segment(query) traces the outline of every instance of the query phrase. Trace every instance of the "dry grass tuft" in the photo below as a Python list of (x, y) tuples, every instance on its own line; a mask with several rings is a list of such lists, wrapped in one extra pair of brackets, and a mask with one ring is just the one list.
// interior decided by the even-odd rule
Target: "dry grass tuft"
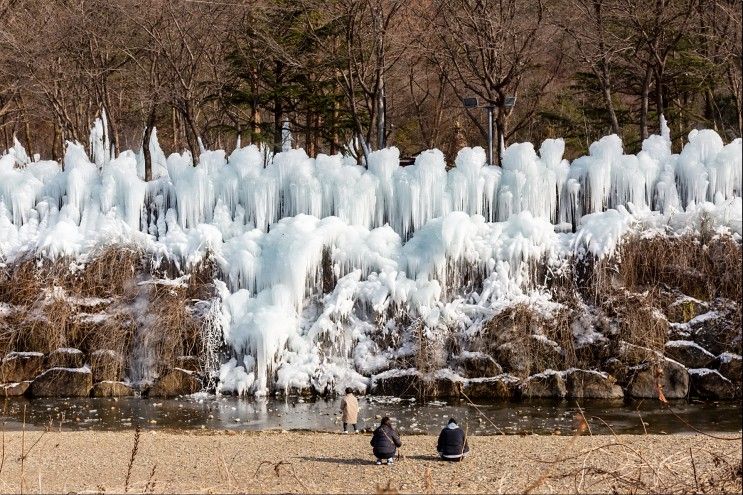
[(156, 373), (174, 365), (178, 357), (184, 355), (198, 355), (201, 348), (202, 315), (196, 308), (198, 301), (211, 299), (214, 295), (213, 280), (216, 271), (213, 263), (205, 263), (193, 269), (183, 284), (177, 285), (159, 279), (172, 279), (177, 267), (167, 263), (155, 267), (143, 253), (125, 246), (113, 246), (90, 255), (84, 265), (77, 265), (67, 260), (25, 259), (0, 272), (0, 301), (7, 310), (0, 314), (0, 355), (13, 351), (37, 351), (48, 353), (59, 347), (78, 348), (88, 355), (98, 349), (112, 350), (122, 356), (130, 356), (144, 334), (148, 336), (147, 350), (158, 364)]
[(498, 314), (485, 325), (473, 344), (473, 349), (491, 354), (510, 373), (523, 377), (548, 368), (563, 369), (575, 366), (577, 362), (572, 331), (570, 325), (572, 318), (570, 308), (566, 307), (549, 318), (525, 304), (517, 304)]
[(741, 277), (741, 243), (726, 235), (687, 235), (677, 236), (631, 237), (622, 244), (620, 254), (620, 262), (616, 263), (617, 277), (628, 290), (637, 291), (656, 286), (672, 288), (701, 300), (709, 300), (720, 297), (739, 301), (743, 295)]

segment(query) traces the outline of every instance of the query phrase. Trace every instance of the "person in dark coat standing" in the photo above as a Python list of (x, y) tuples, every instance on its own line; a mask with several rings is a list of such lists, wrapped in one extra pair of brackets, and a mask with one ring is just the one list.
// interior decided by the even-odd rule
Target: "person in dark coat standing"
[(373, 455), (377, 458), (376, 463), (378, 465), (382, 464), (382, 460), (386, 460), (387, 465), (393, 464), (393, 459), (397, 449), (403, 445), (398, 434), (393, 428), (389, 417), (382, 418), (380, 426), (374, 431), (370, 443), (373, 448)]
[(438, 439), (437, 450), (441, 459), (449, 461), (459, 461), (465, 457), (469, 451), (469, 447), (467, 441), (464, 431), (458, 426), (454, 418), (450, 418), (447, 426), (441, 432)]

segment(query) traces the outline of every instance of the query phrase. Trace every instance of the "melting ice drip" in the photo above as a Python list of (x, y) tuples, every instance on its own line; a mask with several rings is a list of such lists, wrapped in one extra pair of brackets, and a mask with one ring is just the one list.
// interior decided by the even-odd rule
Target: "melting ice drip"
[[(666, 125), (661, 135), (648, 138), (637, 155), (624, 154), (621, 140), (613, 134), (590, 145), (589, 154), (570, 163), (563, 159), (564, 141), (545, 139), (537, 153), (531, 143), (512, 144), (503, 152), (503, 168), (486, 165), (482, 148), (462, 148), (449, 172), (440, 150), (424, 151), (410, 167), (401, 167), (396, 147), (370, 153), (368, 169), (341, 155), (308, 157), (303, 150), (289, 149), (273, 156), (252, 145), (231, 152), (202, 150), (196, 167), (189, 152), (165, 157), (152, 133), (153, 181), (144, 183), (143, 155), (125, 151), (113, 157), (101, 124), (95, 124), (91, 137), (92, 161), (80, 144), (68, 143), (64, 162), (31, 160), (18, 142), (0, 158), (0, 260), (6, 264), (27, 255), (83, 258), (101, 245), (121, 243), (138, 246), (157, 262), (166, 259), (185, 272), (212, 256), (219, 267), (220, 317), (213, 321), (234, 354), (220, 369), (221, 390), (263, 394), (274, 388), (342, 389), (346, 386), (365, 387), (367, 376), (412, 349), (403, 332), (396, 327), (397, 315), (422, 320), (428, 332), (469, 331), (479, 326), (499, 307), (521, 297), (532, 304), (550, 305), (534, 276), (536, 262), (557, 266), (576, 255), (609, 256), (629, 230), (652, 229), (674, 232), (698, 228), (703, 221), (741, 236), (741, 139), (725, 144), (713, 130), (692, 131), (680, 155), (672, 154)], [(397, 338), (398, 350), (380, 346), (381, 335)]]

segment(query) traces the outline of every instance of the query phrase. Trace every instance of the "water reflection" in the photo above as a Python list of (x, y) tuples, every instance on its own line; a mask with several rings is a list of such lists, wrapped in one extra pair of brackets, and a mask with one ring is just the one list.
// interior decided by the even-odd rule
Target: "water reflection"
[[(275, 399), (242, 399), (199, 394), (189, 397), (164, 400), (133, 398), (109, 399), (43, 399), (9, 398), (4, 400), (2, 418), (6, 429), (20, 429), (24, 423), (30, 428), (118, 430), (133, 428), (136, 424), (144, 428), (258, 430), (270, 429), (340, 431), (340, 400), (306, 400), (299, 398)], [(449, 417), (456, 417), (461, 425), (473, 434), (573, 434), (580, 412), (575, 402), (563, 401), (533, 401), (514, 403), (482, 403), (475, 407), (463, 401), (419, 403), (413, 400), (390, 397), (360, 397), (359, 429), (372, 429), (382, 416), (389, 415), (403, 434), (436, 434)], [(671, 405), (680, 420), (655, 400), (625, 403), (588, 401), (579, 404), (593, 433), (675, 433), (692, 431), (683, 421), (702, 431), (741, 431), (741, 402), (681, 402)]]

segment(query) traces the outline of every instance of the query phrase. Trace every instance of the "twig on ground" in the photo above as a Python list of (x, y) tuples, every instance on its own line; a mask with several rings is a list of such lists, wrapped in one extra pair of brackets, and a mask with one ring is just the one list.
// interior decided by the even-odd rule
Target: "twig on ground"
[(156, 483), (154, 479), (155, 474), (157, 466), (157, 463), (155, 463), (152, 468), (149, 478), (145, 486), (144, 492), (147, 493), (153, 493), (155, 486)]
[(124, 489), (125, 493), (129, 491), (130, 482), (133, 466), (138, 450), (139, 443), (141, 430), (139, 424), (135, 428), (134, 441), (128, 465), (127, 472)]

